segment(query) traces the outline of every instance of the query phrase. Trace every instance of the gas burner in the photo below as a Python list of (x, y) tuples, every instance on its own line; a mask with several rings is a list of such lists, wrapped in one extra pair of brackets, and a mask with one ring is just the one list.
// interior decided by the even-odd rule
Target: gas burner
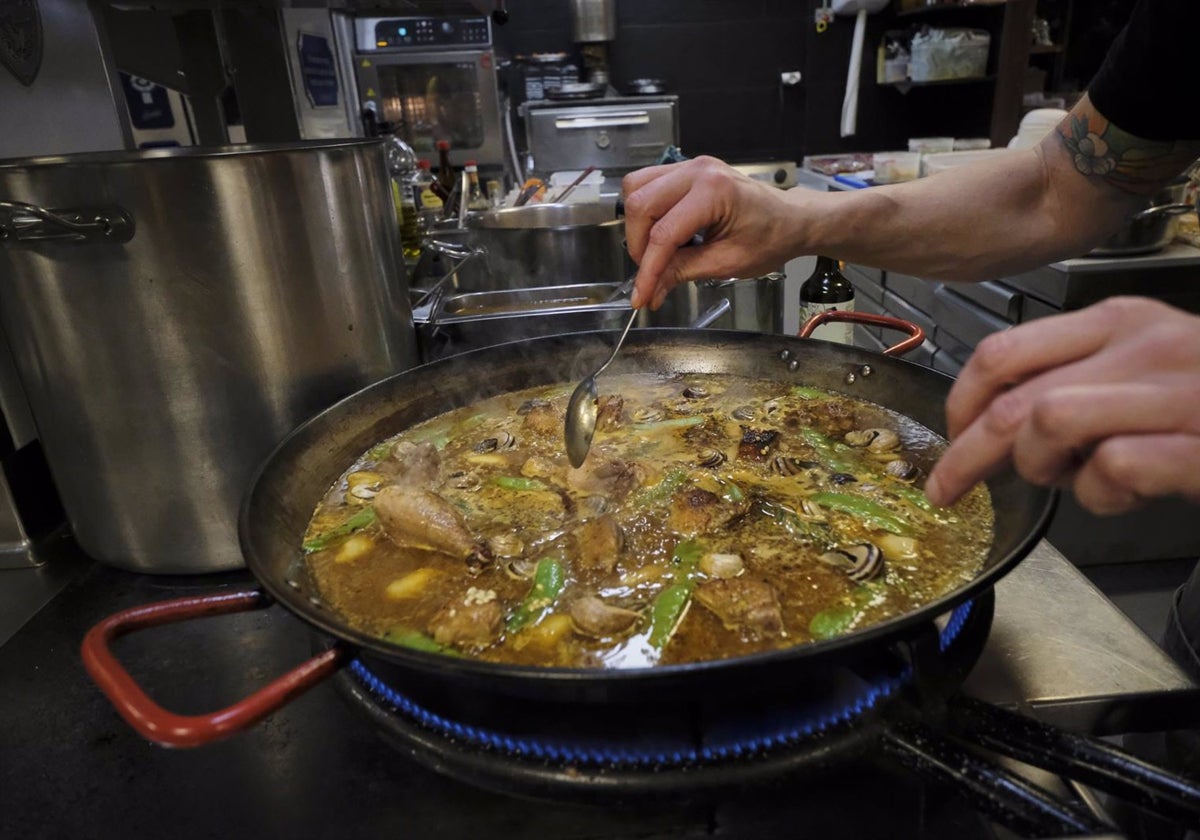
[(569, 704), (495, 695), (480, 703), (460, 694), (429, 699), (419, 697), (420, 687), (398, 689), (379, 676), (367, 661), (357, 659), (336, 678), (345, 695), (375, 723), (386, 738), (417, 761), (437, 771), (488, 789), (533, 796), (566, 796), (587, 799), (636, 794), (691, 793), (755, 781), (806, 768), (824, 768), (859, 756), (878, 736), (871, 720), (906, 690), (921, 694), (922, 673), (970, 669), (990, 628), (992, 600), (990, 593), (957, 608), (936, 636), (936, 649), (919, 655), (903, 653), (893, 645), (867, 664), (831, 669), (825, 678), (795, 685), (786, 691), (750, 692), (731, 698), (701, 698), (686, 704), (647, 701), (636, 704)]

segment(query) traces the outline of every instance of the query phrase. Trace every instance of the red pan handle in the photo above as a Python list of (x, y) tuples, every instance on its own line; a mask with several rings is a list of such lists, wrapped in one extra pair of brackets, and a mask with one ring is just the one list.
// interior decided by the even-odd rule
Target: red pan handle
[(191, 619), (260, 609), (270, 605), (271, 601), (259, 588), (169, 600), (131, 608), (105, 618), (89, 630), (82, 644), (81, 653), (86, 670), (123, 718), (139, 733), (151, 741), (170, 747), (194, 747), (216, 741), (252, 725), (330, 675), (344, 664), (348, 653), (338, 645), (310, 659), (249, 696), (224, 709), (203, 715), (185, 716), (169, 712), (157, 704), (144, 692), (111, 652), (109, 645), (116, 638), (138, 630)]
[(828, 310), (815, 314), (805, 322), (798, 334), (799, 338), (808, 338), (818, 326), (831, 321), (838, 321), (867, 324), (894, 329), (908, 333), (910, 337), (884, 350), (883, 354), (889, 356), (899, 356), (921, 345), (925, 337), (924, 330), (917, 324), (894, 317), (854, 311)]

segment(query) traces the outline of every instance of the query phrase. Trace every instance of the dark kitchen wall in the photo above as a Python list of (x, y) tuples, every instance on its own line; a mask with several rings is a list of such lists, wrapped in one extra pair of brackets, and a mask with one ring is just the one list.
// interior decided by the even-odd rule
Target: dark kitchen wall
[[(986, 123), (990, 100), (980, 102), (978, 91), (955, 90), (914, 103), (897, 90), (875, 86), (875, 49), (890, 18), (887, 12), (870, 18), (865, 42), (858, 131), (854, 137), (840, 138), (839, 125), (854, 19), (840, 16), (825, 33), (817, 34), (813, 15), (821, 0), (617, 0), (618, 33), (609, 50), (611, 80), (617, 89), (639, 77), (663, 77), (680, 99), (681, 144), (687, 155), (711, 154), (731, 160), (799, 159), (806, 154), (901, 147), (913, 131), (914, 113), (919, 127), (922, 109), (937, 101), (968, 123)], [(496, 49), (505, 56), (552, 51), (578, 52), (570, 37), (570, 5), (562, 0), (510, 0), (511, 21), (495, 30)], [(803, 74), (799, 86), (782, 86), (780, 72), (796, 70)]]

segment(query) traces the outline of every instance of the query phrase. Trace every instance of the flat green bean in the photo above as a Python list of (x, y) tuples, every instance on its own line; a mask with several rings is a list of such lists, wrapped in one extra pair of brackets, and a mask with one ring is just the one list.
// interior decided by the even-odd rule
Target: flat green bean
[(645, 432), (668, 429), (684, 428), (702, 424), (708, 418), (705, 416), (693, 416), (643, 423), (636, 423), (631, 426), (633, 430), (639, 432)]
[(302, 546), (304, 553), (312, 553), (323, 550), (347, 536), (372, 524), (376, 521), (376, 515), (373, 507), (367, 506), (356, 512), (340, 524), (321, 534), (315, 536), (305, 541)]
[(565, 585), (565, 569), (562, 562), (555, 558), (547, 557), (540, 560), (535, 569), (532, 587), (522, 601), (506, 620), (506, 630), (511, 633), (538, 622), (549, 612)]
[(420, 651), (436, 653), (452, 656), (461, 656), (458, 652), (447, 646), (437, 642), (426, 634), (406, 628), (398, 627), (386, 630), (382, 637), (385, 641), (398, 646)]
[(662, 649), (672, 636), (690, 601), (694, 585), (692, 579), (670, 585), (658, 593), (651, 606), (651, 627), (648, 637), (649, 644), (658, 649)]
[(886, 508), (876, 503), (864, 498), (847, 494), (823, 492), (812, 495), (809, 499), (815, 504), (857, 517), (864, 522), (880, 529), (899, 535), (911, 535), (911, 528), (902, 520)]
[(549, 489), (548, 485), (538, 479), (522, 477), (504, 476), (497, 476), (493, 478), (493, 483), (505, 489), (520, 491), (530, 491), (545, 490)]

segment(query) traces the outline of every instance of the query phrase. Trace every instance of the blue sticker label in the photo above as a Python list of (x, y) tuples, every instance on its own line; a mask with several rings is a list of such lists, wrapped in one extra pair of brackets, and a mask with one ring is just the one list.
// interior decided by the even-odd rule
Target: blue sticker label
[(338, 83), (334, 57), (328, 38), (302, 32), (299, 35), (298, 54), (303, 86), (312, 107), (333, 107), (338, 105)]

